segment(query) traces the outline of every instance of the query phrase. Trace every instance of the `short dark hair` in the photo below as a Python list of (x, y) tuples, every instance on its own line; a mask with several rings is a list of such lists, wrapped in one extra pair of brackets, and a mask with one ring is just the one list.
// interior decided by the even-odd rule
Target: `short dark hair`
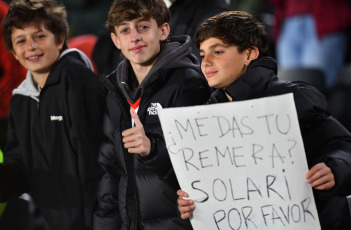
[(111, 32), (115, 33), (114, 28), (115, 26), (119, 26), (121, 22), (125, 21), (129, 21), (137, 18), (141, 18), (150, 19), (152, 18), (156, 20), (158, 26), (161, 27), (165, 23), (169, 23), (170, 19), (170, 12), (163, 0), (115, 0), (110, 9), (108, 16), (107, 23), (106, 23), (108, 28)]
[(254, 46), (259, 49), (260, 56), (264, 56), (268, 55), (268, 35), (263, 24), (250, 14), (245, 12), (239, 11), (228, 11), (216, 15), (206, 20), (201, 24), (197, 30), (196, 35), (196, 43), (198, 50), (201, 43), (210, 38), (216, 38), (222, 40), (225, 44), (237, 46), (240, 53)]
[(54, 0), (14, 0), (9, 4), (9, 9), (2, 22), (2, 30), (4, 38), (4, 42), (7, 50), (14, 52), (11, 36), (14, 28), (22, 29), (27, 26), (31, 25), (38, 26), (38, 27), (42, 25), (54, 34), (55, 38), (57, 44), (61, 42), (62, 35), (66, 37), (61, 52), (68, 48), (67, 42), (69, 26), (68, 28), (67, 15), (65, 8), (63, 6), (59, 6)]

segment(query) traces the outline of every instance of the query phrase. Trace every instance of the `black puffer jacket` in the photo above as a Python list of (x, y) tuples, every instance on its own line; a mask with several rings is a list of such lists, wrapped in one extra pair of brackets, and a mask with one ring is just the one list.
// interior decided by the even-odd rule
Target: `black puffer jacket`
[[(164, 230), (191, 229), (190, 223), (181, 219), (178, 214), (176, 193), (179, 187), (165, 144), (157, 111), (161, 108), (195, 105), (202, 104), (208, 100), (210, 93), (207, 82), (199, 70), (199, 62), (191, 53), (189, 36), (175, 37), (163, 48), (157, 61), (143, 81), (136, 90), (132, 90), (123, 82), (129, 82), (133, 78), (129, 62), (125, 59), (108, 78), (111, 90), (106, 100), (107, 106), (104, 127), (106, 138), (101, 149), (99, 161), (106, 173), (101, 181), (98, 194), (99, 206), (95, 213), (94, 224), (94, 229), (99, 230), (133, 229), (158, 230)], [(121, 135), (122, 131), (131, 128), (130, 107), (126, 100), (133, 102), (141, 97), (138, 113), (146, 134), (152, 142), (152, 147), (150, 155), (144, 158), (136, 154), (131, 154), (124, 148)]]
[(288, 93), (293, 93), (306, 154), (308, 166), (311, 167), (320, 162), (325, 162), (331, 169), (335, 177), (336, 185), (331, 191), (320, 191), (314, 190), (315, 199), (321, 225), (323, 230), (347, 230), (351, 229), (350, 213), (348, 207), (347, 201), (345, 196), (351, 194), (351, 134), (334, 118), (328, 113), (326, 100), (320, 92), (306, 83), (300, 82), (295, 82), (291, 83), (284, 81), (278, 80), (276, 73), (277, 72), (275, 59), (268, 57), (262, 57), (252, 62), (245, 73), (224, 90), (216, 90), (211, 96), (210, 103), (229, 102), (225, 94), (226, 93), (231, 96), (234, 101), (240, 101), (277, 95)]

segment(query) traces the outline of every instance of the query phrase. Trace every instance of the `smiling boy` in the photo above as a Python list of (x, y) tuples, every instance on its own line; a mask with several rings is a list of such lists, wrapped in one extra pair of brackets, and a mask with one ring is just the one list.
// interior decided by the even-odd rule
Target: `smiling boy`
[[(323, 230), (345, 230), (351, 228), (350, 214), (346, 198), (351, 192), (351, 134), (334, 118), (327, 112), (327, 104), (323, 95), (313, 87), (304, 82), (288, 82), (278, 80), (277, 75), (276, 61), (268, 55), (268, 37), (263, 24), (247, 13), (238, 11), (232, 11), (219, 14), (206, 20), (198, 29), (196, 35), (196, 42), (202, 58), (201, 68), (210, 86), (218, 89), (212, 93), (209, 103), (217, 103), (247, 100), (289, 93), (293, 93), (308, 163), (310, 170), (305, 174), (306, 180), (313, 189), (320, 221)], [(188, 196), (186, 192), (179, 190), (178, 208), (183, 219), (189, 218), (195, 208), (194, 201), (182, 199)]]
[(98, 156), (98, 150), (102, 135), (101, 123), (104, 105), (105, 92), (96, 75), (92, 72), (91, 65), (86, 55), (75, 49), (68, 49), (66, 41), (68, 32), (65, 9), (53, 0), (15, 0), (11, 2), (9, 10), (2, 23), (5, 46), (28, 71), (26, 78), (13, 93), (9, 123), (8, 140), (7, 147), (4, 152), (4, 164), (0, 164), (0, 202), (6, 201), (23, 193), (29, 193), (42, 214), (49, 229), (83, 229), (92, 229), (92, 214), (96, 199), (97, 188), (102, 172), (97, 162)]
[(101, 181), (99, 189), (98, 207), (95, 213), (94, 224), (94, 229), (143, 229), (147, 230), (182, 229), (190, 229), (188, 220), (181, 220), (177, 211), (177, 199), (176, 192), (179, 186), (167, 152), (158, 116), (158, 111), (163, 108), (201, 104), (207, 101), (209, 97), (209, 87), (200, 70), (199, 61), (191, 52), (191, 42), (189, 36), (183, 36), (168, 38), (170, 28), (168, 23), (170, 16), (167, 6), (162, 0), (117, 0), (112, 5), (109, 14), (107, 24), (111, 32), (111, 37), (116, 47), (120, 49), (125, 58), (114, 72), (107, 77), (111, 85), (111, 91), (107, 98), (107, 108), (104, 127), (106, 137), (101, 149), (99, 161), (106, 173)]
[(13, 53), (16, 59), (21, 63), (23, 67), (30, 71), (33, 76), (41, 89), (44, 87), (47, 77), (60, 54), (60, 52), (63, 46), (64, 37), (60, 38), (58, 42), (56, 41), (53, 33), (52, 33), (43, 26), (38, 27), (33, 25), (29, 25), (29, 26), (22, 29), (16, 28), (13, 30), (12, 35)]

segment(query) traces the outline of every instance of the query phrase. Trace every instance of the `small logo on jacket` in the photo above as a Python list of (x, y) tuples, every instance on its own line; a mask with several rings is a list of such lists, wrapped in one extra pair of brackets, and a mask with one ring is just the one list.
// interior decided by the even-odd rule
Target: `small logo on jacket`
[(50, 116), (51, 121), (63, 121), (63, 116), (57, 116), (51, 115), (53, 116)]
[(162, 106), (158, 103), (151, 103), (151, 105), (147, 110), (148, 114), (151, 115), (158, 115), (158, 111), (162, 109)]

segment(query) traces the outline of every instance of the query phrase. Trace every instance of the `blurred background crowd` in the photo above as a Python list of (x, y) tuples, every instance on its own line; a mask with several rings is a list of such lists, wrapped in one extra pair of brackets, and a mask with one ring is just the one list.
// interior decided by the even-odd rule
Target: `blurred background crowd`
[[(330, 111), (345, 127), (351, 131), (351, 107), (348, 103), (351, 99), (351, 31), (351, 0), (210, 0), (165, 0), (171, 12), (171, 36), (187, 34), (193, 38), (197, 27), (207, 18), (221, 12), (229, 10), (239, 10), (251, 13), (265, 24), (270, 37), (270, 54), (278, 60), (278, 77), (282, 79), (306, 81), (316, 86), (326, 97), (329, 104)], [(122, 57), (111, 41), (110, 34), (105, 25), (109, 9), (113, 0), (57, 0), (67, 8), (70, 31), (68, 43), (70, 48), (77, 48), (86, 53), (92, 62), (96, 73), (103, 76), (113, 71), (117, 66)], [(0, 33), (0, 161), (2, 160), (1, 151), (6, 145), (6, 139), (7, 119), (9, 115), (9, 102), (12, 95), (12, 91), (25, 77), (25, 71), (14, 58), (12, 54), (6, 51)], [(24, 196), (4, 204), (0, 204), (0, 229), (36, 230), (43, 229), (43, 223), (29, 196)], [(0, 0), (0, 20), (7, 13), (9, 0)], [(198, 51), (193, 43), (193, 51), (198, 57)]]

